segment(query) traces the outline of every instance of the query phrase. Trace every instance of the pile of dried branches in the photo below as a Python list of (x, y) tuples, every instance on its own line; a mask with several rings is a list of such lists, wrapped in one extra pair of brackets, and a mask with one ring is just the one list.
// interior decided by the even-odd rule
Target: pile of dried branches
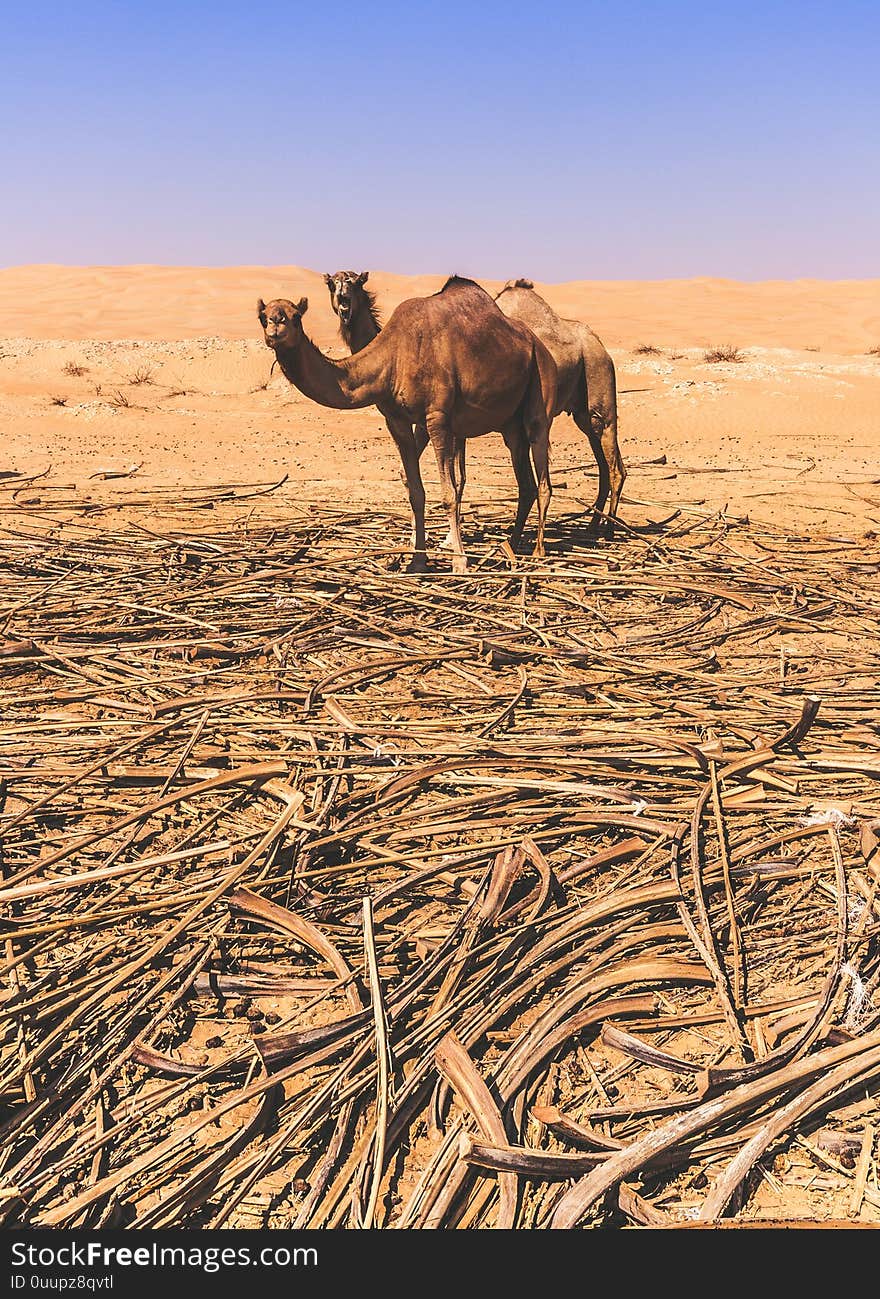
[(289, 511), (283, 521), (233, 503), (211, 530), (133, 523), (118, 532), (81, 514), (44, 524), (7, 514), (1, 543), (3, 1036), (0, 1063), (3, 1222), (36, 1225), (558, 1228), (715, 1221), (770, 1212), (760, 1190), (784, 1210), (791, 1152), (807, 1149), (856, 1215), (880, 1206), (870, 1116), (880, 1078), (878, 899), (880, 605), (877, 542), (787, 536), (723, 516), (673, 521), (596, 547), (557, 514), (548, 561), (506, 555), (490, 508), (472, 572), (454, 578), (442, 558), (428, 578), (397, 571), (401, 518), (325, 506)]

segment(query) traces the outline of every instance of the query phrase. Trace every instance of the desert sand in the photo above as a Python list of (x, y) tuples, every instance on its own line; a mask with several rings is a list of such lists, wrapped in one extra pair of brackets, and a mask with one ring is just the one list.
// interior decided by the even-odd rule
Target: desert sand
[[(575, 283), (537, 286), (561, 313), (589, 321), (616, 360), (625, 482), (618, 536), (595, 543), (582, 528), (597, 475), (586, 440), (567, 417), (554, 422), (547, 560), (503, 553), (516, 493), (503, 441), (490, 435), (472, 444), (462, 532), (472, 571), (452, 578), (432, 452), (425, 453), (431, 576), (401, 576), (409, 518), (393, 445), (378, 411), (334, 412), (311, 403), (274, 370), (254, 312), (257, 298), (309, 296), (306, 329), (331, 354), (342, 350), (321, 274), (296, 268), (26, 267), (0, 271), (0, 548), (3, 588), (0, 808), (9, 1025), (1, 1058), (7, 1154), (0, 1220), (17, 1225), (238, 1227), (688, 1225), (721, 1219), (719, 1161), (745, 1150), (743, 1209), (730, 1189), (731, 1223), (880, 1226), (876, 1164), (877, 990), (880, 443), (880, 283)], [(509, 1069), (518, 1137), (558, 1162), (516, 1204), (471, 1170), (467, 1207), (421, 1195), (453, 1178), (477, 1090)], [(396, 1105), (420, 1077), (407, 1122), (388, 1126), (388, 1189), (363, 1211), (378, 1115), (373, 1026), (358, 1015), (388, 997)], [(567, 1164), (559, 1117), (602, 1126), (611, 1151)], [(370, 273), (381, 310), (441, 286), (444, 275), (413, 277)], [(683, 1115), (707, 1140), (658, 1169), (655, 1155), (681, 1143)], [(714, 1088), (737, 1098), (736, 1123), (716, 1137)], [(709, 896), (703, 940), (683, 926)], [(286, 1093), (258, 1071), (258, 1057), (284, 1070)], [(433, 1115), (440, 1076), (454, 1082), (451, 1104)], [(753, 1147), (771, 1117), (785, 1142)], [(368, 896), (376, 958), (366, 983)], [(637, 1036), (606, 1039), (611, 1013)]]
[[(95, 267), (29, 266), (0, 269), (0, 415), (4, 433), (0, 470), (7, 478), (40, 474), (39, 487), (57, 503), (68, 489), (121, 503), (137, 487), (286, 481), (273, 498), (278, 507), (288, 492), (320, 499), (376, 500), (405, 509), (394, 448), (377, 411), (329, 412), (301, 396), (272, 367), (253, 311), (257, 297), (308, 295), (307, 328), (321, 348), (343, 355), (321, 272), (297, 267)], [(809, 532), (869, 532), (880, 526), (880, 354), (880, 281), (751, 283), (702, 279), (685, 281), (535, 283), (560, 314), (587, 320), (609, 347), (618, 369), (621, 449), (629, 471), (621, 517), (635, 519), (669, 510), (719, 511)], [(568, 417), (560, 417), (553, 428), (554, 515), (592, 501), (596, 473), (586, 442)], [(512, 477), (501, 440), (489, 437), (472, 447), (466, 507), (514, 497)], [(385, 318), (399, 301), (440, 288), (444, 274), (409, 277), (374, 271), (369, 279)], [(430, 506), (438, 503), (436, 472), (430, 450), (422, 460)], [(738, 362), (709, 363), (706, 349), (727, 345), (740, 349)], [(481, 280), (494, 293), (501, 282)]]

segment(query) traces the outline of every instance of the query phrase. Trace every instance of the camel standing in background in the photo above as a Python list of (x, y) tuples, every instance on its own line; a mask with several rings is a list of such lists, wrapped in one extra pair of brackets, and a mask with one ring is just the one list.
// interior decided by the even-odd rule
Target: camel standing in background
[(518, 506), (510, 541), (517, 543), (536, 497), (539, 504), (535, 556), (543, 556), (546, 515), (552, 493), (549, 471), (549, 432), (557, 402), (557, 371), (550, 352), (523, 322), (507, 318), (487, 292), (472, 281), (452, 276), (437, 294), (401, 302), (377, 338), (346, 360), (332, 361), (304, 334), (302, 319), (309, 302), (278, 299), (256, 305), (266, 344), (273, 349), (284, 376), (309, 398), (333, 409), (355, 409), (375, 405), (384, 416), (400, 453), (413, 514), (415, 539), (410, 571), (426, 569), (425, 498), (413, 425), (424, 426), (437, 458), (443, 501), (449, 516), (454, 573), (468, 569), (460, 534), (460, 505), (453, 474), (457, 442), (499, 430), (509, 449), (518, 486)]
[(330, 294), (331, 305), (340, 322), (340, 333), (351, 354), (362, 351), (380, 332), (382, 327), (374, 293), (365, 287), (370, 272), (339, 271), (325, 274), (324, 279)]
[[(332, 309), (339, 319), (339, 333), (351, 354), (361, 351), (381, 332), (382, 324), (374, 293), (366, 287), (369, 271), (356, 272), (348, 270), (342, 270), (332, 273), (326, 273), (323, 278), (328, 287)], [(466, 482), (465, 441), (458, 446), (454, 468), (455, 488), (460, 507)], [(424, 424), (410, 429), (420, 457), (428, 443), (428, 435)], [(451, 546), (451, 532), (442, 543), (445, 547)], [(398, 435), (391, 430), (396, 442)], [(405, 484), (405, 476), (402, 471), (401, 476)]]
[[(614, 362), (601, 341), (585, 323), (561, 318), (534, 289), (533, 283), (525, 278), (507, 282), (495, 299), (503, 314), (526, 323), (553, 355), (558, 371), (557, 405), (554, 414), (566, 411), (589, 439), (599, 469), (599, 483), (591, 529), (594, 534), (604, 531), (611, 537), (626, 473), (618, 444), (617, 394)], [(610, 494), (608, 512), (602, 513)]]

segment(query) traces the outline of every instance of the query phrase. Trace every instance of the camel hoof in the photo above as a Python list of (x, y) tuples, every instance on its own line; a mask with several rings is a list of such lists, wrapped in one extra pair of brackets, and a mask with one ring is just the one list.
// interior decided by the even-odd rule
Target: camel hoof
[(411, 559), (405, 570), (407, 574), (422, 574), (427, 572), (427, 562), (426, 557), (422, 554), (416, 554)]
[(468, 570), (468, 562), (466, 556), (455, 554), (452, 560), (452, 572), (455, 574), (465, 574)]
[(539, 544), (534, 547), (532, 554), (533, 558), (541, 559), (545, 558), (545, 550), (543, 544)]
[(440, 544), (440, 548), (446, 550), (453, 550), (453, 540), (451, 530)]

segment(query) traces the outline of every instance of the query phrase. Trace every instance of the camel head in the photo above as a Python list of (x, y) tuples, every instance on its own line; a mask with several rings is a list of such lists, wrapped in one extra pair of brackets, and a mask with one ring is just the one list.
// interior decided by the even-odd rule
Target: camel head
[(338, 271), (334, 274), (326, 273), (324, 278), (329, 290), (332, 308), (343, 324), (348, 324), (352, 319), (359, 301), (363, 299), (363, 287), (368, 278), (369, 272)]
[(279, 345), (290, 347), (295, 345), (303, 337), (302, 318), (308, 307), (308, 299), (304, 296), (295, 304), (285, 299), (275, 299), (266, 304), (261, 298), (257, 305), (257, 314), (264, 331), (264, 340), (267, 346), (275, 350)]

